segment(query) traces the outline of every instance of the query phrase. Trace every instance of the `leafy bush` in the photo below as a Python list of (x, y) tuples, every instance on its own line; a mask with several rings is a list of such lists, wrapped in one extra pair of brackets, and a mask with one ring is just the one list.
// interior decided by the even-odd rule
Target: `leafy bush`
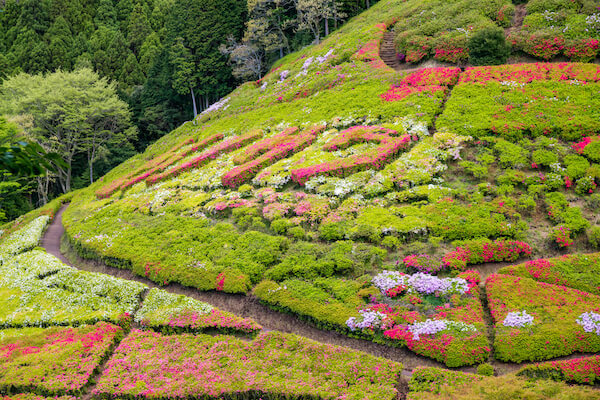
[(494, 368), (491, 364), (485, 363), (477, 366), (477, 373), (478, 375), (487, 376), (493, 376), (494, 374)]
[(600, 226), (593, 226), (588, 230), (587, 235), (589, 243), (595, 248), (600, 248)]
[(511, 51), (510, 47), (506, 42), (504, 33), (502, 29), (489, 28), (480, 30), (471, 35), (468, 42), (469, 54), (469, 60), (472, 65), (499, 65), (505, 63)]

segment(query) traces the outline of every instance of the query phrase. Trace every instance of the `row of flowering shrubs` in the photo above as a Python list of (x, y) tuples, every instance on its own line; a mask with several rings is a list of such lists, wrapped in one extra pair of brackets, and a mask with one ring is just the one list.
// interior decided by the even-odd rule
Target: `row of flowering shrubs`
[(187, 335), (165, 336), (155, 333), (135, 330), (120, 343), (93, 391), (93, 395), (103, 398), (165, 399), (225, 397), (229, 399), (265, 398), (274, 399), (305, 398), (334, 399), (395, 399), (398, 394), (395, 384), (403, 365), (336, 346), (322, 344), (296, 336), (273, 332), (260, 335), (250, 343), (230, 336)]
[(140, 283), (127, 281), (106, 275), (77, 270), (63, 264), (53, 256), (37, 249), (15, 257), (0, 267), (0, 295), (5, 301), (0, 309), (0, 327), (10, 327), (90, 324), (99, 321), (122, 322), (123, 315), (131, 315), (137, 307), (142, 293), (147, 287)]
[(486, 284), (488, 303), (495, 326), (495, 355), (498, 360), (516, 362), (544, 360), (577, 352), (600, 352), (600, 304), (600, 297), (563, 286), (544, 283), (527, 278), (498, 274), (494, 274), (487, 279)]
[(554, 361), (534, 364), (526, 366), (520, 369), (517, 374), (531, 378), (544, 379), (549, 379), (571, 383), (587, 384), (592, 385), (600, 381), (600, 355), (594, 355), (596, 356), (582, 357), (561, 361)]
[(120, 178), (116, 179), (109, 184), (104, 186), (95, 193), (97, 198), (101, 199), (109, 197), (116, 192), (122, 189), (124, 185), (130, 186), (144, 179), (148, 176), (142, 177), (145, 172), (163, 166), (168, 166), (167, 162), (172, 158), (176, 156), (179, 150), (184, 147), (190, 145), (195, 142), (193, 138), (189, 138), (177, 144), (168, 150), (148, 160), (141, 166), (128, 173)]
[(51, 328), (47, 329), (35, 328), (13, 329), (0, 331), (0, 392), (33, 392), (44, 396), (81, 395), (83, 389), (89, 382), (94, 372), (108, 356), (110, 350), (123, 336), (123, 328), (108, 323), (101, 322), (77, 328)]
[(261, 141), (253, 145), (247, 147), (246, 151), (233, 161), (239, 164), (243, 164), (236, 167), (222, 176), (221, 180), (224, 186), (234, 188), (250, 181), (259, 171), (281, 159), (287, 158), (292, 154), (300, 151), (312, 144), (316, 139), (318, 134), (324, 130), (326, 126), (323, 125), (311, 128), (299, 133), (297, 127), (287, 129), (281, 133)]
[(595, 253), (591, 254), (572, 254), (546, 259), (536, 259), (519, 264), (502, 268), (499, 273), (516, 276), (520, 276), (533, 279), (539, 281), (557, 285), (561, 285), (598, 295), (600, 295), (600, 253)]
[(12, 257), (28, 250), (32, 249), (37, 246), (41, 239), (43, 232), (49, 221), (50, 217), (46, 215), (37, 218), (25, 226), (7, 236), (0, 244), (0, 266)]
[(303, 185), (314, 176), (321, 175), (343, 177), (368, 169), (382, 169), (396, 155), (400, 152), (408, 149), (411, 143), (411, 136), (407, 135), (399, 138), (391, 135), (396, 133), (380, 127), (356, 126), (342, 132), (331, 142), (323, 148), (326, 151), (335, 151), (339, 148), (347, 147), (357, 143), (374, 142), (380, 144), (374, 149), (364, 153), (333, 161), (323, 163), (308, 167), (295, 169), (291, 171), (291, 180), (299, 184)]
[(436, 273), (443, 270), (464, 271), (468, 265), (472, 265), (490, 262), (512, 262), (521, 257), (531, 255), (531, 247), (526, 243), (520, 241), (504, 240), (474, 239), (464, 241), (453, 251), (446, 253), (441, 261), (435, 259), (426, 254), (412, 255), (408, 256), (403, 259), (403, 264), (409, 269), (427, 273)]
[(186, 296), (173, 294), (160, 289), (153, 288), (148, 293), (141, 307), (135, 315), (135, 321), (144, 326), (167, 333), (184, 331), (193, 332), (215, 331), (222, 332), (254, 334), (261, 330), (261, 326), (252, 320), (239, 317), (233, 314), (222, 311), (206, 303), (203, 303)]

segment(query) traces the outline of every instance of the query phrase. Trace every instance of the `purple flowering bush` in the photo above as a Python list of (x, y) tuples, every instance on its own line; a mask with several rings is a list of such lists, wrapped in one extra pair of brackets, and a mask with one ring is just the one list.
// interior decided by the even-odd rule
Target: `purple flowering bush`
[(521, 312), (509, 312), (506, 316), (502, 324), (507, 327), (517, 327), (521, 328), (533, 325), (534, 317), (528, 314), (525, 309)]
[(593, 312), (585, 312), (580, 315), (576, 322), (583, 327), (584, 331), (590, 333), (594, 333), (600, 336), (600, 314)]

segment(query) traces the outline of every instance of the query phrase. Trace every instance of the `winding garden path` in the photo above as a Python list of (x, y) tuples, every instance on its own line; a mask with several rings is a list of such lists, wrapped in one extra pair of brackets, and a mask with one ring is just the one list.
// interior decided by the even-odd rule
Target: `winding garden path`
[[(404, 367), (402, 378), (406, 379), (410, 378), (412, 369), (419, 366), (433, 366), (446, 368), (443, 364), (416, 354), (405, 348), (395, 348), (363, 340), (351, 338), (336, 332), (320, 330), (295, 316), (275, 311), (264, 305), (253, 295), (244, 295), (228, 294), (220, 292), (201, 292), (196, 289), (173, 283), (160, 288), (172, 293), (184, 295), (213, 305), (221, 309), (246, 318), (251, 318), (263, 326), (265, 331), (277, 331), (296, 334), (323, 343), (342, 346), (402, 363)], [(55, 256), (65, 263), (82, 270), (101, 273), (128, 280), (140, 282), (151, 288), (158, 287), (155, 283), (128, 270), (110, 267), (98, 261), (85, 260), (77, 256), (66, 244), (62, 245), (66, 255), (61, 252), (61, 239), (65, 232), (62, 222), (62, 214), (67, 206), (63, 206), (55, 216), (45, 233), (41, 243), (47, 252)], [(490, 363), (495, 367), (497, 374), (501, 375), (515, 371), (525, 364), (507, 363), (497, 361), (492, 359)], [(506, 263), (491, 263), (486, 265), (485, 271), (486, 276), (500, 269)], [(465, 367), (457, 369), (466, 372), (475, 372), (475, 367)], [(556, 360), (568, 359), (582, 356), (580, 354), (557, 358)], [(488, 329), (494, 329), (489, 324)]]

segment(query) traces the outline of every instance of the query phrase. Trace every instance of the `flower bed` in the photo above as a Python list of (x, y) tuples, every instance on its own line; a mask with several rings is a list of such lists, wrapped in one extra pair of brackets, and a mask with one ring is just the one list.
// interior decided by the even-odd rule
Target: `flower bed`
[(558, 285), (562, 285), (594, 294), (600, 295), (600, 253), (592, 254), (577, 254), (565, 255), (558, 257), (546, 259), (538, 259), (515, 265), (502, 268), (498, 273), (529, 278), (542, 282)]
[(11, 257), (32, 249), (37, 246), (42, 236), (44, 230), (50, 219), (49, 216), (44, 215), (37, 218), (22, 228), (12, 233), (0, 243), (0, 265), (10, 259)]
[(575, 358), (570, 360), (560, 361), (554, 361), (525, 366), (518, 371), (517, 375), (521, 376), (525, 376), (529, 378), (544, 379), (549, 379), (571, 383), (586, 384), (593, 385), (600, 380), (600, 354), (595, 356)]
[(31, 393), (20, 393), (22, 394), (17, 394), (9, 396), (0, 395), (0, 400), (77, 400), (77, 398), (73, 396), (63, 396), (45, 397), (41, 396)]
[(185, 146), (193, 143), (195, 140), (190, 138), (176, 145), (169, 150), (151, 159), (138, 168), (122, 177), (117, 179), (95, 192), (97, 198), (100, 199), (107, 198), (119, 190), (121, 190), (126, 183), (129, 187), (130, 186), (146, 178), (141, 178), (141, 174), (149, 170), (165, 164), (171, 158), (175, 155), (178, 150)]
[(172, 294), (160, 289), (152, 288), (145, 298), (142, 306), (135, 315), (135, 321), (144, 326), (159, 330), (165, 333), (186, 331), (192, 332), (215, 331), (225, 333), (239, 333), (254, 334), (263, 328), (252, 320), (239, 317), (233, 314), (222, 311), (210, 305), (185, 296)]
[[(390, 132), (380, 127), (374, 127), (356, 126), (340, 133), (336, 139), (331, 145), (326, 145), (323, 149), (326, 151), (335, 151), (339, 147), (349, 146), (354, 143), (375, 142), (379, 144), (378, 147), (363, 154), (356, 155), (346, 158), (319, 164), (313, 166), (291, 170), (291, 180), (303, 186), (310, 178), (320, 175), (337, 176), (344, 177), (366, 169), (380, 169), (390, 162), (391, 158), (400, 152), (406, 150), (410, 145), (411, 137), (407, 135), (400, 138), (390, 136)], [(385, 133), (379, 133), (383, 130)]]
[(47, 329), (31, 328), (0, 331), (0, 391), (29, 391), (48, 396), (58, 396), (67, 394), (76, 395), (82, 394), (81, 390), (88, 384), (91, 376), (108, 354), (109, 349), (124, 335), (122, 329), (117, 326), (102, 322), (94, 325), (77, 328), (53, 328)]
[[(537, 282), (531, 279), (499, 274), (493, 274), (486, 282), (488, 302), (495, 325), (495, 355), (498, 360), (516, 362), (544, 360), (577, 352), (600, 352), (600, 336), (580, 324), (583, 313), (600, 312), (600, 297), (563, 286)], [(515, 317), (507, 319), (508, 314), (519, 312)]]
[(222, 154), (228, 153), (241, 148), (263, 136), (262, 130), (253, 130), (242, 135), (228, 139), (210, 148), (191, 160), (178, 165), (164, 172), (155, 174), (147, 177), (146, 182), (151, 185), (163, 180), (173, 178), (188, 170), (198, 168), (215, 159)]
[[(296, 135), (298, 129), (287, 130), (278, 135), (260, 142), (255, 145), (248, 147), (244, 154), (240, 156), (238, 161), (242, 161), (243, 164), (226, 173), (221, 179), (223, 185), (228, 187), (235, 188), (250, 181), (259, 171), (281, 159), (283, 159), (306, 148), (316, 140), (317, 135), (325, 129), (324, 125), (308, 129)], [(261, 153), (265, 153), (259, 156), (257, 156)]]
[(99, 321), (108, 321), (121, 324), (124, 315), (133, 314), (145, 285), (112, 277), (108, 275), (80, 271), (64, 265), (52, 256), (40, 251), (32, 251), (13, 258), (10, 262), (0, 267), (0, 327), (44, 326), (89, 324)]
[(225, 397), (233, 399), (244, 399), (252, 396), (279, 399), (294, 397), (332, 399), (340, 398), (353, 399), (375, 398), (380, 399), (395, 399), (398, 393), (394, 386), (398, 375), (402, 368), (400, 364), (336, 346), (320, 344), (307, 339), (275, 332), (260, 335), (250, 343), (226, 336), (187, 335), (165, 336), (155, 333), (134, 330), (119, 346), (110, 361), (92, 394), (101, 398), (127, 397), (132, 398), (152, 398)]
[(360, 316), (350, 318), (345, 322), (349, 329), (364, 337), (378, 341), (382, 340), (392, 345), (406, 346), (415, 353), (432, 358), (452, 367), (476, 364), (487, 360), (490, 350), (485, 331), (485, 325), (483, 321), (483, 309), (479, 299), (478, 285), (479, 275), (471, 270), (456, 278), (440, 278), (422, 273), (408, 275), (395, 271), (384, 271), (373, 278), (372, 283), (381, 293), (380, 298), (371, 297), (368, 305), (359, 311)]
[[(153, 165), (149, 168), (143, 168), (147, 171), (126, 181), (121, 185), (120, 189), (124, 190), (161, 172), (174, 165), (185, 158), (190, 154), (204, 150), (207, 147), (223, 139), (223, 134), (219, 133), (205, 138), (187, 149), (178, 153), (172, 150), (172, 153), (167, 153), (167, 157), (160, 156), (156, 159), (149, 161), (147, 165)], [(184, 144), (192, 144), (193, 140), (184, 142)], [(179, 149), (180, 145), (176, 148)], [(157, 162), (153, 160), (158, 160)]]
[[(598, 107), (591, 105), (596, 103), (595, 97), (598, 90), (598, 84), (572, 80), (535, 80), (530, 83), (522, 83), (515, 81), (501, 81), (491, 80), (484, 83), (463, 83), (456, 86), (437, 122), (437, 126), (479, 137), (487, 135), (500, 135), (505, 138), (518, 140), (524, 137), (535, 137), (544, 135), (557, 137), (571, 141), (600, 131), (600, 124), (598, 117)], [(569, 118), (574, 112), (578, 115), (577, 119)]]

